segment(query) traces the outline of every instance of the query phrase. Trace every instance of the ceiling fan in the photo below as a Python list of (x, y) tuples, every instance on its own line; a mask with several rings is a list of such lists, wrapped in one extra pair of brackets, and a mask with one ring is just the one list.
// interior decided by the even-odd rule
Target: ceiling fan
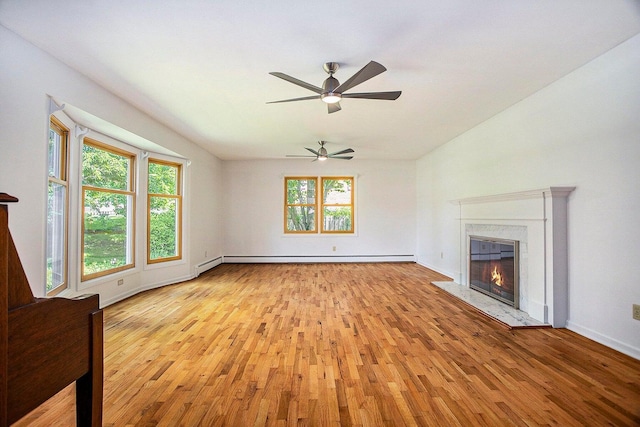
[(285, 157), (301, 157), (314, 158), (313, 162), (317, 160), (323, 161), (329, 158), (334, 159), (338, 159), (349, 160), (353, 158), (353, 156), (340, 156), (348, 153), (354, 153), (353, 149), (349, 148), (333, 153), (329, 154), (324, 146), (327, 141), (318, 141), (320, 147), (317, 151), (307, 147), (304, 148), (314, 154), (313, 156), (309, 155), (288, 155)]
[(318, 94), (317, 95), (276, 101), (268, 102), (268, 104), (316, 99), (321, 99), (328, 105), (328, 113), (333, 113), (341, 110), (339, 102), (342, 98), (357, 98), (366, 99), (395, 100), (401, 95), (402, 91), (357, 93), (343, 93), (346, 91), (386, 71), (385, 67), (375, 61), (371, 61), (341, 85), (333, 75), (339, 69), (339, 64), (335, 62), (328, 62), (324, 64), (324, 69), (329, 75), (321, 87), (310, 84), (280, 72), (270, 72), (269, 74), (310, 90)]

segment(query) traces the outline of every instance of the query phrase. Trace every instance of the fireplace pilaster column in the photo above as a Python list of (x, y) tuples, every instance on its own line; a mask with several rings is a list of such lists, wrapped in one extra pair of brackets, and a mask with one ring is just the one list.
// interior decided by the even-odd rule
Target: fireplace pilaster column
[(569, 279), (568, 264), (568, 196), (575, 187), (552, 187), (544, 191), (545, 225), (545, 285), (546, 305), (548, 309), (546, 322), (552, 324), (553, 327), (565, 327), (567, 322), (569, 305), (568, 296), (568, 283)]

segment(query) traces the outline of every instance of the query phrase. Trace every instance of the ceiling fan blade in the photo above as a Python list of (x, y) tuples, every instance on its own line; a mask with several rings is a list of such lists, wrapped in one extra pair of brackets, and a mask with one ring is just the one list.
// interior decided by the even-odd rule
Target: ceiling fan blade
[(330, 103), (332, 104), (327, 104), (328, 108), (328, 113), (330, 114), (341, 110), (341, 107), (339, 103)]
[(300, 80), (282, 73), (278, 72), (270, 72), (269, 74), (277, 77), (289, 82), (305, 88), (319, 94), (322, 94), (323, 89), (319, 87)]
[(305, 147), (305, 149), (309, 151), (315, 155), (316, 157), (320, 156), (320, 153), (317, 151), (310, 148)]
[(328, 155), (328, 157), (330, 157), (343, 154), (349, 153), (353, 153), (354, 151), (353, 149), (349, 148), (347, 148), (347, 149), (336, 152)]
[(382, 92), (360, 93), (342, 94), (342, 98), (355, 98), (368, 99), (391, 100), (395, 100), (401, 95), (402, 91), (392, 91), (390, 92)]
[(286, 155), (286, 157), (305, 158), (315, 158), (318, 156), (304, 155)]
[(312, 96), (297, 98), (283, 100), (267, 102), (267, 104), (276, 103), (280, 103), (289, 102), (306, 100), (319, 99), (320, 97), (319, 95), (315, 95), (313, 96)]
[(336, 159), (349, 160), (353, 158), (353, 156), (339, 157), (328, 156), (332, 159)]
[(344, 82), (335, 89), (334, 92), (342, 93), (357, 85), (362, 83), (380, 74), (386, 70), (386, 68), (380, 64), (374, 61), (371, 61), (346, 81)]

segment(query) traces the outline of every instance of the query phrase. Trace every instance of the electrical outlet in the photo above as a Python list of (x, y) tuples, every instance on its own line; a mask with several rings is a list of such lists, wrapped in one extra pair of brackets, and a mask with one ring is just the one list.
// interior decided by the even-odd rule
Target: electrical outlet
[(120, 279), (117, 281), (117, 285), (120, 286), (124, 284), (124, 279)]
[(640, 304), (633, 304), (633, 318), (637, 320), (640, 320)]
[(206, 250), (205, 249), (204, 256), (206, 259), (207, 255), (208, 251)]
[(336, 249), (336, 246), (333, 246), (332, 248), (332, 252), (333, 250), (335, 253)]
[(442, 251), (441, 253), (441, 259), (445, 258), (444, 257), (444, 253)]

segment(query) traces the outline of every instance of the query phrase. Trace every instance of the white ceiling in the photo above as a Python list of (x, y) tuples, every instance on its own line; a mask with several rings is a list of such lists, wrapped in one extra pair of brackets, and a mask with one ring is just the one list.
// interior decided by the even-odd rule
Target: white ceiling
[[(416, 159), (553, 82), (640, 32), (640, 3), (636, 0), (339, 0), (311, 1), (289, 0), (0, 0), (0, 23), (222, 159), (282, 158), (287, 154), (302, 154), (319, 139), (330, 141), (329, 152), (351, 146), (362, 159)], [(266, 105), (268, 101), (307, 96), (315, 93), (267, 74), (277, 70), (320, 87), (327, 76), (321, 67), (325, 61), (336, 61), (341, 66), (335, 77), (343, 82), (372, 59), (382, 64), (389, 70), (351, 90), (355, 92), (403, 90), (397, 101), (346, 99), (341, 102), (342, 111), (329, 115), (325, 104), (318, 100)]]

